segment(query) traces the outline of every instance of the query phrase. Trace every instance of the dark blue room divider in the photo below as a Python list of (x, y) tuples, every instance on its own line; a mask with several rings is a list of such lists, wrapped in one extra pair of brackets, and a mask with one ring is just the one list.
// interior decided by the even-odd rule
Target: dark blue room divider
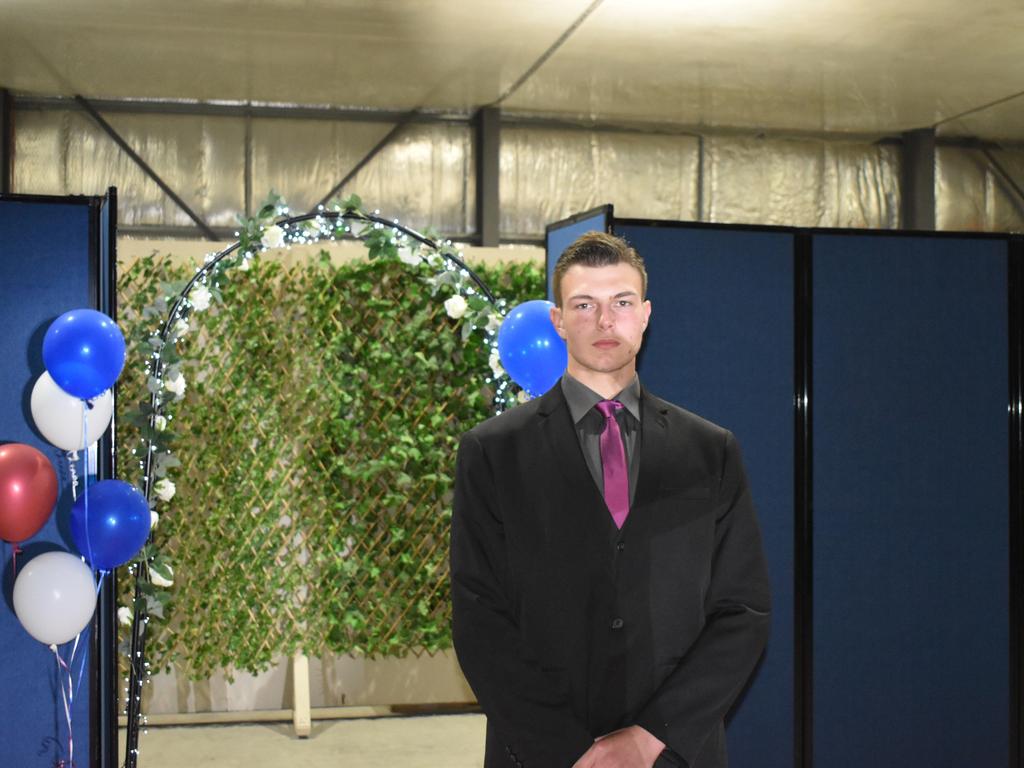
[[(734, 431), (741, 443), (764, 534), (773, 588), (773, 632), (766, 655), (727, 725), (732, 768), (842, 768), (846, 766), (1020, 766), (1022, 543), (1021, 463), (1024, 459), (1024, 274), (1024, 241), (1018, 236), (918, 234), (714, 225), (616, 219), (609, 207), (598, 227), (625, 237), (647, 261), (654, 314), (640, 362), (640, 378), (649, 389)], [(548, 228), (548, 275), (559, 254), (593, 217), (582, 215)]]
[(773, 628), (768, 650), (728, 728), (730, 764), (738, 768), (790, 768), (792, 764), (793, 720), (793, 570), (793, 330), (793, 235), (786, 232), (704, 229), (615, 221), (614, 233), (627, 239), (643, 256), (648, 267), (652, 316), (638, 370), (642, 382), (650, 391), (733, 431), (742, 448), (768, 554), (773, 595)]
[(814, 500), (813, 709), (815, 765), (837, 768), (871, 765), (942, 766), (1007, 766), (1009, 759), (1009, 639), (1007, 242), (931, 237), (821, 235), (813, 237), (813, 496)]
[[(58, 508), (43, 530), (25, 544), (18, 566), (42, 552), (58, 549), (75, 552), (67, 525), (71, 503), (70, 480), (65, 453), (45, 442), (33, 429), (29, 403), (32, 386), (43, 370), (42, 338), (51, 320), (71, 308), (92, 307), (113, 315), (115, 201), (113, 189), (106, 198), (82, 197), (56, 198), (0, 195), (0, 314), (3, 332), (0, 337), (0, 443), (17, 442), (32, 445), (51, 459), (59, 478)], [(26, 633), (12, 611), (11, 545), (2, 543), (4, 600), (0, 615), (0, 765), (21, 768), (52, 768), (58, 758), (67, 759), (67, 729), (57, 681), (54, 653)], [(117, 762), (114, 674), (114, 586), (110, 577), (105, 582), (94, 621), (83, 635), (78, 654), (88, 654), (86, 673), (73, 705), (76, 768), (112, 768)], [(102, 479), (112, 474), (112, 442), (108, 433), (99, 446), (98, 476)]]
[[(559, 254), (580, 235), (590, 231), (608, 232), (613, 208), (609, 204), (576, 215), (568, 219), (546, 227), (546, 251), (550, 254)], [(546, 267), (548, 290), (548, 299), (553, 300), (551, 293), (552, 278), (555, 260), (548, 258)]]

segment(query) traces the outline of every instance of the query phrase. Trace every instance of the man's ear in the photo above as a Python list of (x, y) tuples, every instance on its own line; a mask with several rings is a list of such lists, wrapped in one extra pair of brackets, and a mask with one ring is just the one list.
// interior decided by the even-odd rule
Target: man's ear
[(557, 333), (561, 338), (565, 339), (565, 334), (563, 322), (562, 310), (556, 306), (550, 309), (550, 320)]

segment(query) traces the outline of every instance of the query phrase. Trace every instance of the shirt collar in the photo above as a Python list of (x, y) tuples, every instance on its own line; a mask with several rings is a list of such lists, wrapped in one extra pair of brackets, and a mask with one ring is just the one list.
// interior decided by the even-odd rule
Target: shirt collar
[[(605, 399), (566, 372), (561, 379), (560, 384), (568, 406), (574, 424), (578, 424), (597, 403)], [(639, 422), (640, 418), (640, 388), (638, 375), (635, 374), (631, 382), (612, 399), (621, 402), (625, 409)]]

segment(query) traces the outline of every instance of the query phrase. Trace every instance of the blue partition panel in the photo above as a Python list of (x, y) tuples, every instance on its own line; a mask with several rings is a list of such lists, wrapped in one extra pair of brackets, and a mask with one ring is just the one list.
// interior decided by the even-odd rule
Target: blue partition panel
[[(0, 347), (0, 443), (26, 443), (42, 451), (55, 464), (60, 490), (56, 511), (42, 531), (28, 541), (18, 559), (19, 566), (42, 552), (57, 549), (76, 552), (67, 526), (71, 503), (69, 475), (63, 453), (44, 441), (33, 429), (29, 401), (34, 382), (43, 371), (41, 340), (53, 318), (72, 308), (95, 305), (95, 275), (90, 276), (90, 244), (95, 238), (90, 229), (90, 205), (0, 201), (0, 293), (0, 312), (3, 320)], [(11, 545), (1, 543), (4, 604), (0, 605), (0, 738), (0, 765), (21, 768), (52, 768), (58, 758), (67, 758), (67, 728), (57, 680), (54, 653), (25, 632), (12, 610)], [(74, 755), (76, 768), (87, 768), (90, 763), (90, 676), (87, 669), (73, 703)], [(90, 644), (87, 630), (83, 634), (75, 664), (76, 679)]]
[(646, 260), (653, 314), (640, 364), (640, 379), (651, 391), (732, 430), (741, 444), (763, 532), (773, 589), (773, 626), (768, 651), (727, 727), (731, 768), (793, 768), (793, 506), (794, 502), (793, 433), (793, 236), (787, 232), (615, 223), (614, 233), (626, 238)]
[(552, 291), (552, 277), (555, 264), (558, 258), (567, 247), (580, 236), (591, 231), (607, 232), (610, 215), (610, 206), (605, 206), (595, 210), (583, 213), (561, 222), (557, 222), (548, 226), (546, 232), (546, 244), (547, 264), (546, 270), (547, 278), (547, 299), (554, 302)]
[(829, 768), (876, 766), (1008, 766), (1009, 661), (1008, 596), (1007, 246), (1005, 242), (931, 237), (820, 235), (813, 239), (813, 494), (814, 502), (813, 689), (814, 765)]

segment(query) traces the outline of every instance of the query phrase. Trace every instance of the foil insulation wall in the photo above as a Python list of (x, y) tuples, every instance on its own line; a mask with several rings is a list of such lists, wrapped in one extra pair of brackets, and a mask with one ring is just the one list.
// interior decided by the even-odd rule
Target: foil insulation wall
[[(900, 148), (896, 144), (833, 138), (785, 138), (726, 133), (699, 136), (524, 126), (512, 122), (501, 129), (500, 228), (504, 239), (541, 238), (546, 224), (609, 201), (619, 217), (806, 226), (885, 228), (899, 227)], [(216, 117), (117, 113), (106, 118), (168, 184), (211, 226), (232, 227), (237, 213), (252, 211), (272, 189), (284, 195), (295, 213), (311, 209), (392, 129), (389, 123), (281, 118)], [(84, 112), (22, 109), (16, 113), (14, 192), (48, 194), (98, 194), (117, 186), (121, 227), (190, 227), (192, 222)], [(359, 193), (366, 204), (417, 228), (431, 227), (455, 237), (472, 235), (475, 224), (475, 167), (472, 130), (467, 122), (412, 123), (399, 131), (338, 193)], [(1024, 229), (1024, 150), (989, 150), (1002, 170), (997, 170), (984, 150), (940, 145), (936, 155), (936, 224), (942, 230), (1013, 231)]]
[(954, 147), (941, 147), (937, 150), (936, 173), (936, 227), (941, 230), (1016, 232), (1024, 231), (1024, 197), (1019, 193), (1024, 184), (1024, 150), (989, 150), (973, 149)]
[[(211, 226), (232, 227), (237, 214), (257, 208), (271, 191), (281, 193), (295, 213), (311, 210), (392, 128), (391, 124), (269, 118), (217, 117), (112, 114), (105, 118), (171, 188)], [(91, 119), (79, 111), (21, 110), (17, 114), (14, 191), (24, 193), (53, 194), (102, 194), (110, 185), (118, 188), (120, 226), (188, 227), (194, 223)], [(475, 184), (471, 131), (466, 124), (409, 124), (336, 194), (344, 196), (356, 191), (367, 204), (416, 228), (432, 227), (445, 233), (464, 234), (472, 230)]]
[[(191, 226), (193, 222), (86, 114), (76, 111), (41, 111), (19, 110), (16, 114), (14, 191), (24, 193), (55, 194), (103, 194), (110, 185), (119, 188), (119, 225)], [(140, 115), (114, 114), (105, 116), (110, 124), (174, 191), (211, 226), (232, 226), (242, 203), (244, 191), (244, 121), (225, 118), (169, 115)]]
[[(354, 192), (360, 195), (366, 205), (419, 230), (428, 226), (445, 233), (464, 234), (472, 231), (475, 205), (474, 160), (471, 130), (464, 124), (412, 124), (405, 127), (337, 193), (343, 197)], [(258, 204), (271, 188), (284, 196), (294, 212), (310, 211), (390, 132), (392, 124), (280, 119), (252, 120), (252, 187)]]

